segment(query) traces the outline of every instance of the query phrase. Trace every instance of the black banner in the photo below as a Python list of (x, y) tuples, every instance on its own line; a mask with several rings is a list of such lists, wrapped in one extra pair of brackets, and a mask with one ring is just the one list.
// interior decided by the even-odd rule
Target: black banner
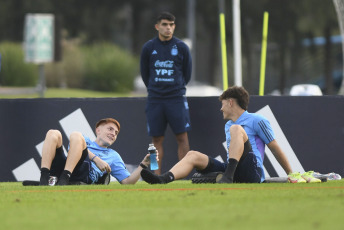
[[(85, 135), (92, 136), (95, 123), (100, 119), (106, 117), (115, 117), (121, 124), (121, 131), (116, 142), (111, 147), (120, 153), (128, 168), (134, 167), (140, 163), (147, 151), (151, 138), (147, 135), (145, 110), (146, 98), (99, 98), (95, 99), (73, 98), (69, 99), (0, 99), (0, 171), (0, 181), (21, 181), (27, 179), (38, 180), (41, 156), (41, 148), (46, 132), (50, 129), (59, 129), (63, 134), (65, 149), (68, 145), (68, 134), (72, 131), (82, 131)], [(323, 173), (334, 172), (344, 175), (344, 120), (344, 98), (335, 96), (307, 97), (295, 97), (251, 96), (248, 111), (260, 113), (268, 117), (272, 124), (278, 141), (286, 153), (295, 171), (305, 171), (314, 170)], [(224, 127), (225, 122), (220, 111), (221, 104), (217, 97), (188, 97), (192, 129), (189, 133), (190, 147), (206, 154), (226, 160), (226, 151), (223, 144), (225, 140)], [(166, 171), (177, 162), (177, 144), (172, 131), (168, 128), (165, 139), (164, 148), (165, 152), (162, 169)], [(283, 173), (267, 150), (264, 165), (268, 176), (283, 176)]]

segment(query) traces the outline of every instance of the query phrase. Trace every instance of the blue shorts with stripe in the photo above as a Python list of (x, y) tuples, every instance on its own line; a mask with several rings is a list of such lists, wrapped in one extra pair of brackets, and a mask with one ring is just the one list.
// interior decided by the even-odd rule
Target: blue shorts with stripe
[(181, 98), (165, 99), (148, 99), (146, 107), (147, 127), (149, 136), (164, 136), (168, 123), (174, 133), (174, 134), (178, 134), (190, 131), (191, 129), (189, 110), (188, 103), (186, 97), (179, 97)]

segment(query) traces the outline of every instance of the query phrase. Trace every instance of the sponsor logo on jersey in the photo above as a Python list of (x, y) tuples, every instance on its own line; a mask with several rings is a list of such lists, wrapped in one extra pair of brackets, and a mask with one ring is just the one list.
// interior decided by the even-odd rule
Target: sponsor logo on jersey
[(154, 65), (156, 67), (168, 68), (172, 68), (174, 63), (174, 61), (166, 60), (168, 61), (163, 61), (157, 60)]
[[(157, 76), (171, 76), (174, 74), (174, 70), (172, 69), (174, 64), (174, 61), (169, 60), (163, 61), (157, 60), (154, 65), (156, 69), (155, 70)], [(175, 80), (171, 79), (164, 79), (156, 78), (155, 80), (156, 82), (160, 81), (171, 82)]]

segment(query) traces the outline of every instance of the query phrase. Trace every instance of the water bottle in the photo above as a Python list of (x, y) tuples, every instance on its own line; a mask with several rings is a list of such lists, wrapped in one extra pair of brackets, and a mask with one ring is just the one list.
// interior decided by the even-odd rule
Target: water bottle
[(150, 153), (150, 168), (151, 170), (155, 170), (159, 169), (159, 166), (156, 158), (157, 154), (156, 149), (154, 145), (155, 144), (149, 144), (148, 152)]

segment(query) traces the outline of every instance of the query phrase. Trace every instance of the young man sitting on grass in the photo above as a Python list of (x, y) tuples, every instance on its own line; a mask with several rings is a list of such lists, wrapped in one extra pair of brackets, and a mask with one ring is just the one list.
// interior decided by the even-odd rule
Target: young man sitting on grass
[(131, 175), (126, 168), (121, 156), (114, 150), (109, 148), (116, 140), (120, 130), (120, 125), (118, 121), (112, 118), (105, 118), (97, 122), (95, 130), (96, 134), (96, 140), (92, 141), (87, 137), (78, 132), (73, 132), (70, 136), (70, 142), (67, 158), (65, 155), (63, 149), (61, 132), (57, 130), (49, 130), (44, 141), (42, 154), (41, 169), (40, 185), (48, 185), (50, 176), (58, 177), (57, 185), (67, 185), (71, 182), (82, 182), (88, 184), (97, 183), (100, 178), (102, 178), (105, 173), (109, 173), (114, 177), (122, 184), (134, 184), (139, 180), (141, 170), (150, 164), (149, 154), (146, 155), (136, 170)]
[(155, 184), (160, 184), (169, 183), (175, 180), (185, 178), (194, 169), (203, 174), (213, 172), (224, 172), (222, 177), (217, 183), (262, 183), (265, 179), (263, 165), (265, 144), (267, 145), (279, 163), (288, 175), (289, 182), (294, 183), (317, 182), (322, 182), (308, 174), (293, 173), (289, 161), (276, 140), (272, 129), (268, 120), (263, 116), (253, 113), (248, 113), (247, 111), (249, 100), (249, 93), (242, 87), (233, 86), (224, 91), (219, 99), (222, 104), (221, 110), (224, 119), (229, 120), (225, 125), (225, 130), (228, 154), (227, 155), (227, 162), (223, 163), (198, 151), (189, 151), (185, 157), (175, 165), (167, 172), (160, 176), (156, 175), (145, 169), (141, 171), (141, 176), (146, 183)]

